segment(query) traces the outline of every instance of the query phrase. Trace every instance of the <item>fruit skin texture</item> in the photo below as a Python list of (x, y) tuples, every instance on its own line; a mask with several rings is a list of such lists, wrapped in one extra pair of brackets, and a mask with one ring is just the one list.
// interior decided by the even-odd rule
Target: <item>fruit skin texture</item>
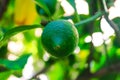
[(55, 20), (57, 21), (53, 21), (47, 24), (43, 31), (41, 38), (41, 39), (43, 46), (47, 52), (51, 54), (52, 56), (60, 58), (60, 57), (64, 57), (71, 54), (74, 50), (78, 43), (79, 36), (77, 30), (73, 24), (66, 20)]

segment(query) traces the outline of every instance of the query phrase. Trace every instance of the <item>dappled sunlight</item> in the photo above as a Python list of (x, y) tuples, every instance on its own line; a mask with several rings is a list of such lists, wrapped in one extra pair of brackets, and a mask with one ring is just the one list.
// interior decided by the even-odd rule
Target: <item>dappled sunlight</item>
[(27, 62), (23, 70), (22, 75), (23, 73), (23, 78), (27, 79), (27, 80), (31, 78), (31, 75), (32, 77), (34, 73), (33, 60), (32, 56), (30, 57), (29, 57)]
[[(85, 15), (89, 14), (89, 11), (87, 2), (84, 0), (78, 0), (74, 1), (76, 2), (76, 7), (78, 14), (87, 14)], [(72, 6), (65, 0), (61, 0), (61, 4), (63, 7), (65, 11), (65, 12), (64, 16), (69, 16), (73, 14), (75, 12)]]
[(91, 36), (87, 36), (85, 39), (86, 44), (87, 43), (90, 43), (92, 40)]
[(46, 51), (43, 56), (43, 60), (46, 61), (48, 61), (50, 57), (50, 56)]
[[(95, 46), (99, 46), (103, 44), (103, 43), (105, 39), (105, 43), (109, 43), (110, 41), (109, 37), (114, 35), (114, 31), (106, 21), (104, 18), (102, 18), (101, 23), (101, 28), (103, 32), (104, 33), (93, 33), (92, 38), (91, 36), (87, 36), (85, 39), (85, 42), (88, 43), (92, 41), (94, 45)], [(76, 7), (79, 15), (80, 14), (89, 14), (88, 9), (88, 3), (87, 5), (86, 1), (82, 0), (76, 0)], [(62, 6), (63, 6), (66, 13), (64, 14), (66, 15), (70, 15), (74, 13), (74, 11), (66, 0), (61, 0), (62, 2)], [(114, 14), (113, 13), (111, 13), (115, 11), (112, 9), (110, 9), (110, 17), (112, 15), (115, 15), (115, 12)], [(117, 2), (118, 3), (120, 3), (116, 1), (115, 4), (116, 5), (118, 6)], [(119, 10), (117, 8), (116, 6), (116, 10)], [(118, 16), (117, 14), (116, 16)]]
[(49, 80), (47, 76), (48, 75), (42, 74), (41, 74), (37, 77), (41, 80)]
[(40, 28), (36, 29), (35, 30), (35, 35), (36, 37), (40, 37), (42, 33), (42, 29)]
[(90, 43), (92, 40), (93, 45), (96, 47), (100, 46), (105, 42), (107, 44), (109, 44), (111, 41), (110, 36), (111, 36), (115, 35), (113, 33), (107, 34), (99, 32), (95, 32), (92, 34), (92, 38), (91, 36), (87, 36), (84, 40), (86, 43)]
[(8, 43), (8, 50), (12, 53), (13, 53), (17, 54), (22, 52), (24, 48), (24, 46), (22, 42), (20, 41), (17, 42), (11, 41)]
[(89, 14), (89, 10), (87, 2), (84, 0), (76, 0), (76, 6), (78, 14), (84, 14), (88, 15)]
[(9, 54), (8, 57), (9, 60), (16, 60), (18, 57), (17, 56), (13, 54)]
[(101, 24), (101, 29), (103, 32), (104, 38), (105, 40), (109, 38), (109, 37), (114, 35), (114, 31), (111, 27), (106, 21), (103, 17), (101, 21), (101, 22), (100, 26)]
[(116, 0), (114, 4), (114, 6), (113, 6), (109, 9), (110, 13), (109, 14), (109, 18), (112, 19), (116, 17), (120, 17), (120, 10), (119, 12), (120, 6), (120, 0)]
[(94, 46), (98, 46), (102, 45), (104, 41), (103, 40), (103, 36), (101, 32), (96, 32), (92, 34), (92, 42)]
[(80, 48), (77, 46), (74, 51), (75, 54), (78, 54), (80, 52)]
[[(0, 80), (89, 80), (87, 79), (94, 80), (110, 80), (108, 79), (119, 80), (120, 73), (119, 67), (120, 67), (119, 63), (120, 59), (120, 47), (119, 38), (120, 30), (114, 30), (114, 22), (119, 29), (120, 23), (120, 0), (62, 0), (1, 0), (0, 3)], [(9, 3), (3, 5), (4, 1)], [(112, 3), (115, 6), (111, 6)], [(109, 18), (108, 20), (105, 18)], [(2, 9), (5, 8), (6, 10)], [(112, 25), (113, 20), (113, 27)], [(107, 13), (108, 10), (108, 15)]]
[[(6, 80), (21, 80), (21, 78), (17, 78), (16, 76), (12, 75)], [(24, 80), (23, 78), (22, 80)]]
[(61, 0), (61, 4), (64, 9), (65, 13), (64, 16), (69, 16), (73, 14), (74, 12), (74, 10), (72, 6), (65, 0)]

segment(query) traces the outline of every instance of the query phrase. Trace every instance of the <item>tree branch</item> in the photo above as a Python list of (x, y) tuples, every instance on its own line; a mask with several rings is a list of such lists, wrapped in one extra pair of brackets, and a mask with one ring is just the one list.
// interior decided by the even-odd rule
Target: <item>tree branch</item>
[[(93, 33), (94, 31), (94, 23), (95, 21), (93, 21), (100, 17), (103, 15), (103, 12), (97, 12), (97, 7), (96, 6), (97, 6), (97, 1), (96, 0), (88, 0), (88, 5), (89, 5), (89, 13), (90, 13), (91, 18), (87, 19), (85, 21), (82, 22), (76, 23), (76, 25), (75, 25), (77, 27), (78, 26), (79, 27), (81, 25), (81, 23), (83, 24), (83, 23), (86, 23), (89, 22), (89, 24), (90, 25), (88, 29), (89, 29), (89, 33), (92, 36)], [(88, 64), (88, 67), (84, 70), (84, 72), (82, 73), (82, 75), (81, 74), (79, 74), (80, 76), (78, 76), (76, 80), (81, 80), (79, 79), (81, 76), (83, 76), (87, 74), (87, 75), (91, 75), (92, 73), (90, 72), (90, 68), (92, 68), (90, 67), (90, 64), (93, 59), (93, 54), (94, 54), (95, 49), (92, 42), (90, 43), (90, 48), (89, 49), (90, 52), (89, 52), (89, 56), (88, 55), (87, 62), (86, 63)], [(97, 12), (97, 13), (96, 12)], [(95, 13), (96, 13), (96, 14)], [(83, 80), (84, 80), (84, 79)]]
[(104, 12), (98, 11), (95, 15), (89, 18), (79, 22), (74, 25), (77, 27), (78, 27), (83, 24), (93, 21), (100, 17), (104, 14)]
[[(115, 63), (117, 64), (113, 64), (109, 66), (107, 66), (101, 69), (95, 73), (91, 74), (93, 73), (89, 74), (79, 75), (77, 79), (75, 80), (89, 80), (94, 77), (101, 77), (107, 74), (115, 73), (119, 73), (120, 71), (120, 63)], [(109, 71), (108, 69), (109, 67)]]
[(104, 17), (105, 19), (112, 28), (113, 28), (118, 39), (120, 40), (120, 31), (118, 27), (113, 21), (109, 19), (108, 15), (108, 11), (107, 7), (106, 2), (105, 0), (101, 0), (101, 3), (103, 7), (102, 8), (103, 11), (105, 12)]
[(114, 22), (110, 20), (106, 14), (104, 16), (105, 19), (108, 23), (114, 30), (116, 35), (119, 39), (120, 41), (120, 31), (118, 27)]

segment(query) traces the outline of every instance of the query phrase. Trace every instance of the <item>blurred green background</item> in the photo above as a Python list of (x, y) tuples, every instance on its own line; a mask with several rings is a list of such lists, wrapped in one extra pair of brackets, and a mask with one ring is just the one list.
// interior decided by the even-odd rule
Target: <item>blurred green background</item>
[[(120, 0), (0, 0), (0, 80), (120, 80), (120, 27), (120, 11), (119, 13), (120, 5)], [(70, 21), (77, 26), (76, 27), (79, 33), (79, 43), (75, 50), (72, 54), (65, 58), (61, 59), (57, 59), (53, 57), (46, 52), (42, 46), (41, 41), (41, 34), (46, 24), (52, 21), (59, 19), (65, 19)]]

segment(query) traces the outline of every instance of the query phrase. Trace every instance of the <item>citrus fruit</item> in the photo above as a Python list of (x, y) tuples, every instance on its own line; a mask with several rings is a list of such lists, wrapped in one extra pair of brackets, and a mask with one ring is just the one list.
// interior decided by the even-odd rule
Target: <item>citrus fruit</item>
[(47, 52), (51, 54), (52, 56), (57, 57), (64, 57), (72, 53), (77, 45), (78, 43), (79, 36), (77, 30), (73, 24), (66, 20), (55, 20), (57, 21), (53, 21), (47, 24), (44, 29), (42, 34), (41, 39), (43, 46)]

